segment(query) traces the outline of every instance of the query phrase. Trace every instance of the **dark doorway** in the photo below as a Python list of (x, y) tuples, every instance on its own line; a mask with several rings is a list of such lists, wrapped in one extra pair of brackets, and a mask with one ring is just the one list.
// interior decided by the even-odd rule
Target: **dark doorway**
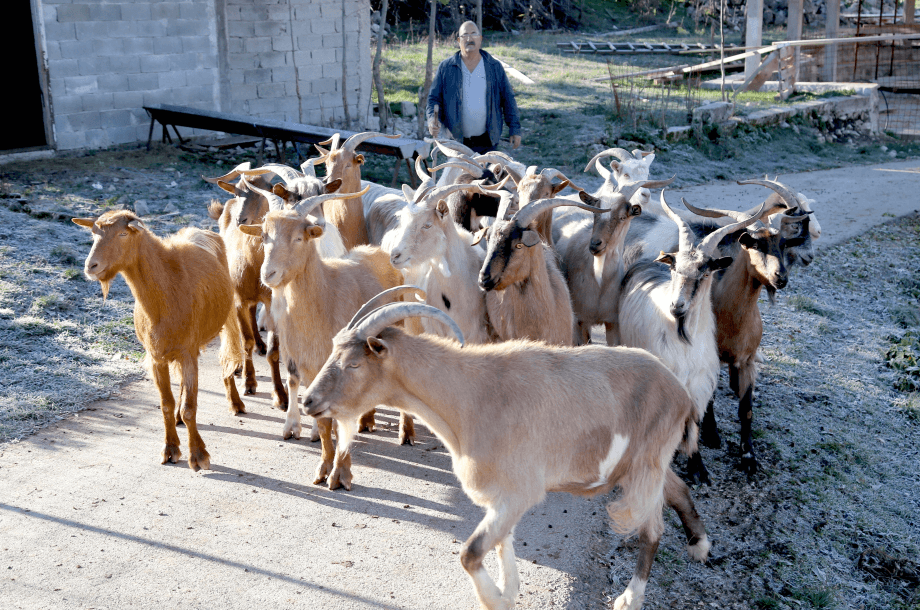
[(31, 1), (18, 0), (6, 3), (5, 34), (0, 39), (0, 55), (7, 58), (4, 69), (6, 81), (9, 85), (0, 99), (0, 112), (6, 126), (0, 134), (0, 150), (5, 150), (45, 146), (47, 142), (44, 120), (44, 103), (41, 85), (31, 10)]

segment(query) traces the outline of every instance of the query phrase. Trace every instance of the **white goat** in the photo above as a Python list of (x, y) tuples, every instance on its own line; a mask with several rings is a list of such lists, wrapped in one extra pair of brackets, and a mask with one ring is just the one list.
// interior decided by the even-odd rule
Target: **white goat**
[[(584, 171), (588, 172), (593, 166), (596, 171), (605, 181), (601, 188), (594, 195), (602, 198), (615, 192), (618, 184), (637, 182), (648, 180), (650, 173), (650, 166), (656, 155), (636, 149), (631, 153), (621, 148), (610, 148), (595, 155), (588, 163)], [(642, 206), (645, 210), (663, 214), (663, 210), (651, 208), (651, 194), (649, 188), (642, 188), (634, 194), (630, 200), (633, 204)], [(612, 156), (620, 161), (611, 161), (609, 171), (604, 167), (601, 160)]]
[[(667, 206), (663, 190), (660, 199), (661, 206), (679, 228), (679, 246), (676, 253), (661, 252), (654, 262), (639, 262), (629, 268), (623, 281), (618, 313), (620, 339), (623, 345), (644, 348), (660, 358), (685, 385), (695, 407), (695, 419), (688, 436), (695, 440), (698, 433), (697, 422), (701, 421), (717, 384), (720, 365), (716, 346), (715, 321), (711, 302), (712, 274), (732, 264), (732, 258), (719, 256), (718, 245), (722, 238), (751, 224), (758, 219), (765, 205), (753, 216), (717, 230), (701, 240), (693, 232), (689, 225)], [(698, 452), (693, 452), (688, 463), (689, 474), (701, 481), (708, 481), (708, 476)]]
[[(636, 610), (641, 607), (652, 562), (663, 530), (662, 508), (665, 503), (675, 508), (687, 531), (689, 556), (704, 562), (711, 545), (686, 485), (670, 470), (670, 462), (687, 426), (693, 422), (694, 408), (681, 383), (658, 359), (641, 350), (593, 346), (574, 349), (524, 341), (462, 347), (463, 337), (453, 320), (443, 312), (426, 304), (398, 303), (375, 309), (337, 334), (332, 352), (304, 396), (304, 408), (315, 417), (332, 417), (349, 422), (369, 407), (385, 400), (422, 419), (450, 451), (455, 473), (470, 499), (487, 513), (461, 551), (460, 562), (471, 578), (480, 604), (488, 610), (510, 610), (521, 587), (512, 543), (515, 524), (550, 491), (565, 491), (577, 495), (603, 495), (619, 485), (622, 495), (607, 507), (616, 531), (624, 534), (639, 533), (642, 544), (635, 574), (614, 608)], [(432, 317), (448, 326), (460, 341), (426, 335), (410, 335), (392, 324), (416, 316)], [(496, 547), (501, 569), (500, 590), (483, 567), (484, 556)], [(577, 405), (577, 409), (559, 409), (562, 402)]]

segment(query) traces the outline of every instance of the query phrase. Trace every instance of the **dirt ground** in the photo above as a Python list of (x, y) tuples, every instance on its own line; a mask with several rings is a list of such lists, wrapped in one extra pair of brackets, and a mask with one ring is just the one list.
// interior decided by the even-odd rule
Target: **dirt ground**
[[(84, 281), (80, 271), (91, 239), (68, 219), (143, 202), (151, 211), (143, 220), (161, 236), (187, 225), (217, 228), (205, 213), (206, 202), (220, 193), (198, 177), (221, 173), (233, 165), (160, 150), (151, 155), (136, 151), (0, 166), (0, 569), (0, 594), (16, 608), (201, 607), (474, 608), (473, 593), (456, 554), (482, 514), (458, 488), (444, 447), (422, 425), (414, 448), (396, 445), (396, 413), (382, 411), (377, 433), (361, 435), (355, 451), (355, 488), (333, 492), (311, 484), (319, 446), (281, 438), (282, 413), (271, 408), (265, 362), (258, 360), (260, 389), (241, 418), (227, 413), (212, 351), (202, 357), (200, 425), (214, 468), (195, 474), (185, 465), (159, 465), (162, 425), (152, 384), (143, 378), (130, 316), (133, 300), (120, 279), (104, 304), (97, 284)], [(724, 447), (702, 452), (715, 482), (693, 492), (715, 546), (706, 565), (689, 562), (677, 518), (670, 513), (647, 593), (646, 608), (917, 608), (920, 540), (920, 399), (894, 388), (903, 374), (886, 366), (885, 354), (899, 338), (920, 331), (920, 273), (919, 162), (902, 162), (792, 175), (782, 178), (815, 199), (824, 231), (815, 263), (795, 273), (773, 307), (763, 300), (764, 354), (753, 423), (761, 470), (751, 480), (738, 469), (736, 405), (722, 380), (715, 405)], [(585, 500), (555, 493), (526, 516), (516, 532), (522, 608), (606, 608), (627, 584), (635, 562), (635, 547), (609, 532), (601, 499)], [(752, 188), (723, 183), (674, 192), (699, 205), (750, 207), (759, 196)]]

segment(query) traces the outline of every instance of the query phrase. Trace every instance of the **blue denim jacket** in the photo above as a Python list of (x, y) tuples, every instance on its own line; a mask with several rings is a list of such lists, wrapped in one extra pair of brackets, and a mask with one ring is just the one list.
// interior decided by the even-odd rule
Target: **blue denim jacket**
[[(521, 129), (514, 94), (507, 76), (500, 62), (484, 51), (480, 50), (486, 72), (487, 86), (486, 96), (487, 104), (487, 130), (493, 146), (497, 146), (501, 136), (503, 119), (509, 127), (510, 135), (520, 135)], [(439, 104), (439, 121), (450, 130), (454, 138), (462, 141), (461, 111), (462, 95), (462, 59), (459, 51), (454, 55), (440, 63), (429, 93), (426, 110), (426, 117), (430, 119), (434, 112), (434, 105)]]

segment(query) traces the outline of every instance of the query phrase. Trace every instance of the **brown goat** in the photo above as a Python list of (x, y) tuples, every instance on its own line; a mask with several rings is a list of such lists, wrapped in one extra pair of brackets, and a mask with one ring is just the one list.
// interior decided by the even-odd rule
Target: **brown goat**
[(221, 180), (216, 181), (220, 187), (235, 196), (223, 204), (213, 200), (207, 209), (211, 218), (218, 220), (220, 233), (228, 252), (228, 261), (236, 298), (236, 306), (246, 354), (244, 371), (245, 394), (255, 394), (257, 386), (253, 356), (254, 349), (267, 358), (271, 371), (273, 406), (286, 410), (288, 400), (280, 370), (279, 342), (268, 317), (268, 346), (261, 338), (256, 320), (256, 308), (260, 302), (270, 311), (271, 291), (260, 282), (259, 275), (264, 256), (259, 242), (239, 230), (239, 225), (259, 223), (269, 210), (269, 201), (243, 176), (237, 185)]
[[(519, 209), (522, 209), (531, 203), (543, 199), (552, 199), (566, 187), (570, 186), (577, 191), (584, 191), (580, 187), (576, 186), (557, 169), (547, 168), (543, 170), (538, 174), (535, 166), (528, 167), (524, 175), (519, 175), (509, 164), (505, 169), (517, 187)], [(553, 212), (549, 210), (540, 214), (536, 221), (536, 229), (544, 243), (553, 246), (552, 230)], [(562, 180), (556, 184), (552, 182), (553, 177)]]
[[(339, 147), (340, 136), (337, 132), (332, 138), (319, 144), (330, 144), (329, 150), (316, 146), (322, 156), (321, 161), (325, 163), (327, 181), (342, 180), (338, 192), (345, 193), (355, 193), (361, 191), (361, 166), (365, 161), (364, 155), (356, 152), (356, 148), (367, 139), (378, 137), (397, 138), (401, 135), (391, 135), (375, 132), (363, 132), (351, 136)], [(369, 244), (362, 199), (358, 198), (343, 198), (326, 201), (323, 205), (325, 217), (329, 223), (335, 226), (341, 234), (345, 247), (349, 250), (358, 245)]]
[(84, 271), (88, 279), (100, 282), (105, 297), (113, 279), (121, 272), (135, 298), (134, 321), (137, 337), (146, 350), (148, 367), (160, 393), (160, 404), (165, 426), (165, 446), (162, 452), (162, 463), (177, 462), (181, 454), (176, 426), (176, 403), (170, 387), (169, 365), (178, 365), (182, 380), (181, 418), (188, 428), (189, 465), (193, 470), (210, 469), (210, 458), (197, 428), (198, 360), (200, 351), (219, 334), (222, 340), (219, 355), (229, 410), (235, 414), (245, 412), (245, 407), (238, 394), (233, 373), (243, 362), (241, 334), (234, 306), (234, 295), (224, 245), (219, 235), (187, 227), (165, 240), (155, 236), (132, 211), (109, 211), (97, 218), (74, 218), (73, 222), (92, 231), (93, 245), (85, 262)]

